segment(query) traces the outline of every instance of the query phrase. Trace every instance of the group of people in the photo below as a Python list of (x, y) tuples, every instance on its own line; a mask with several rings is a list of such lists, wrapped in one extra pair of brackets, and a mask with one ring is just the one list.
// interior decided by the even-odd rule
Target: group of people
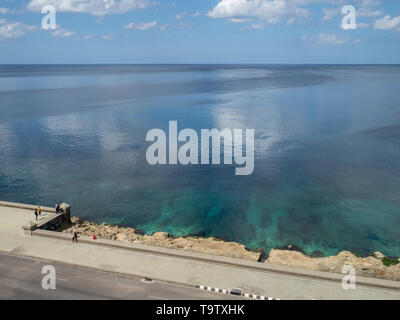
[[(41, 210), (42, 212), (40, 205), (37, 209), (36, 208), (34, 213), (35, 215), (35, 220), (37, 221), (38, 219), (41, 215)], [(55, 205), (55, 209), (56, 213), (62, 212), (62, 209), (59, 204), (56, 203)]]
[[(41, 207), (37, 207), (39, 208), (35, 209), (35, 216), (36, 222), (38, 219), (41, 215), (42, 210)], [(77, 232), (73, 232), (72, 243), (78, 243), (78, 234)], [(55, 209), (56, 213), (62, 212), (64, 210), (60, 207), (61, 206), (56, 203), (55, 205)], [(93, 235), (93, 240), (97, 239), (95, 238), (97, 237)]]

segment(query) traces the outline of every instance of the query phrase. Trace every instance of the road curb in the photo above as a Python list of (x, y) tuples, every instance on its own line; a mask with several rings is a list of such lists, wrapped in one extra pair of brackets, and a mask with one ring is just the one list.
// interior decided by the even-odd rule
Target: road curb
[(202, 290), (224, 294), (229, 294), (229, 290), (225, 289), (215, 288), (207, 286), (201, 285), (196, 285), (195, 288)]

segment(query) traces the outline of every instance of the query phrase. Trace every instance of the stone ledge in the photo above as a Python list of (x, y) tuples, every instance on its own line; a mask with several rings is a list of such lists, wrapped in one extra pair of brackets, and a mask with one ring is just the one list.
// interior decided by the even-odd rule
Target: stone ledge
[[(33, 211), (39, 207), (39, 205), (33, 205), (18, 203), (12, 202), (0, 201), (0, 206), (6, 207), (19, 208), (17, 209), (31, 210)], [(55, 213), (55, 208), (44, 206), (40, 206), (42, 212), (48, 212)]]

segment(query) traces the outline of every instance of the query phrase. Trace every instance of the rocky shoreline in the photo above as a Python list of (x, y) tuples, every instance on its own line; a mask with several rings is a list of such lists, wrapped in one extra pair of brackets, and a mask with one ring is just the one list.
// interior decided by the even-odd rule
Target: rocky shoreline
[[(72, 217), (72, 225), (62, 229), (62, 232), (70, 233), (77, 232), (82, 235), (93, 236), (100, 239), (105, 239), (131, 243), (136, 243), (161, 247), (179, 249), (258, 262), (263, 260), (264, 253), (261, 249), (257, 250), (249, 250), (242, 244), (224, 241), (213, 237), (175, 237), (165, 232), (157, 232), (152, 235), (146, 235), (134, 228), (111, 225), (105, 223), (101, 224), (82, 220), (78, 217)], [(275, 249), (271, 250), (268, 257), (263, 263), (267, 263), (301, 268), (311, 270), (341, 273), (342, 269), (344, 265), (350, 265), (355, 268), (358, 276), (377, 278), (400, 281), (400, 259), (391, 259), (378, 252), (364, 258), (358, 256), (348, 251), (342, 251), (337, 256), (315, 258), (307, 256), (299, 251), (293, 250), (290, 245), (287, 250), (281, 249)]]
[(77, 217), (72, 217), (72, 226), (61, 230), (68, 233), (78, 232), (80, 235), (94, 236), (101, 239), (113, 240), (130, 243), (136, 243), (157, 246), (167, 248), (182, 249), (197, 252), (229, 257), (253, 261), (259, 261), (262, 253), (262, 250), (252, 251), (248, 250), (244, 245), (234, 242), (227, 242), (212, 237), (208, 238), (196, 237), (175, 237), (165, 232), (157, 232), (152, 235), (145, 235), (139, 230), (133, 228), (116, 226), (103, 223), (99, 224), (82, 220)]

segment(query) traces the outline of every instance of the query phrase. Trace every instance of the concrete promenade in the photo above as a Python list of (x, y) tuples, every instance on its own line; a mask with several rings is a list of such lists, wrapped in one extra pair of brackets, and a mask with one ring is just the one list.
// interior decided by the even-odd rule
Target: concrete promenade
[[(204, 285), (223, 289), (242, 288), (244, 292), (283, 299), (400, 299), (400, 283), (391, 281), (374, 279), (357, 278), (357, 290), (343, 290), (341, 284), (342, 275), (329, 273), (317, 272), (279, 266), (275, 266), (258, 263), (201, 254), (180, 250), (176, 250), (127, 244), (104, 240), (92, 240), (82, 237), (80, 244), (73, 244), (69, 235), (44, 231), (34, 231), (32, 236), (25, 235), (22, 229), (22, 225), (28, 225), (30, 220), (34, 221), (34, 210), (37, 206), (28, 206), (10, 205), (0, 202), (0, 251), (74, 265), (92, 269), (101, 270), (140, 277), (145, 277), (189, 286)], [(54, 209), (42, 207), (42, 219), (49, 215), (54, 214)]]

